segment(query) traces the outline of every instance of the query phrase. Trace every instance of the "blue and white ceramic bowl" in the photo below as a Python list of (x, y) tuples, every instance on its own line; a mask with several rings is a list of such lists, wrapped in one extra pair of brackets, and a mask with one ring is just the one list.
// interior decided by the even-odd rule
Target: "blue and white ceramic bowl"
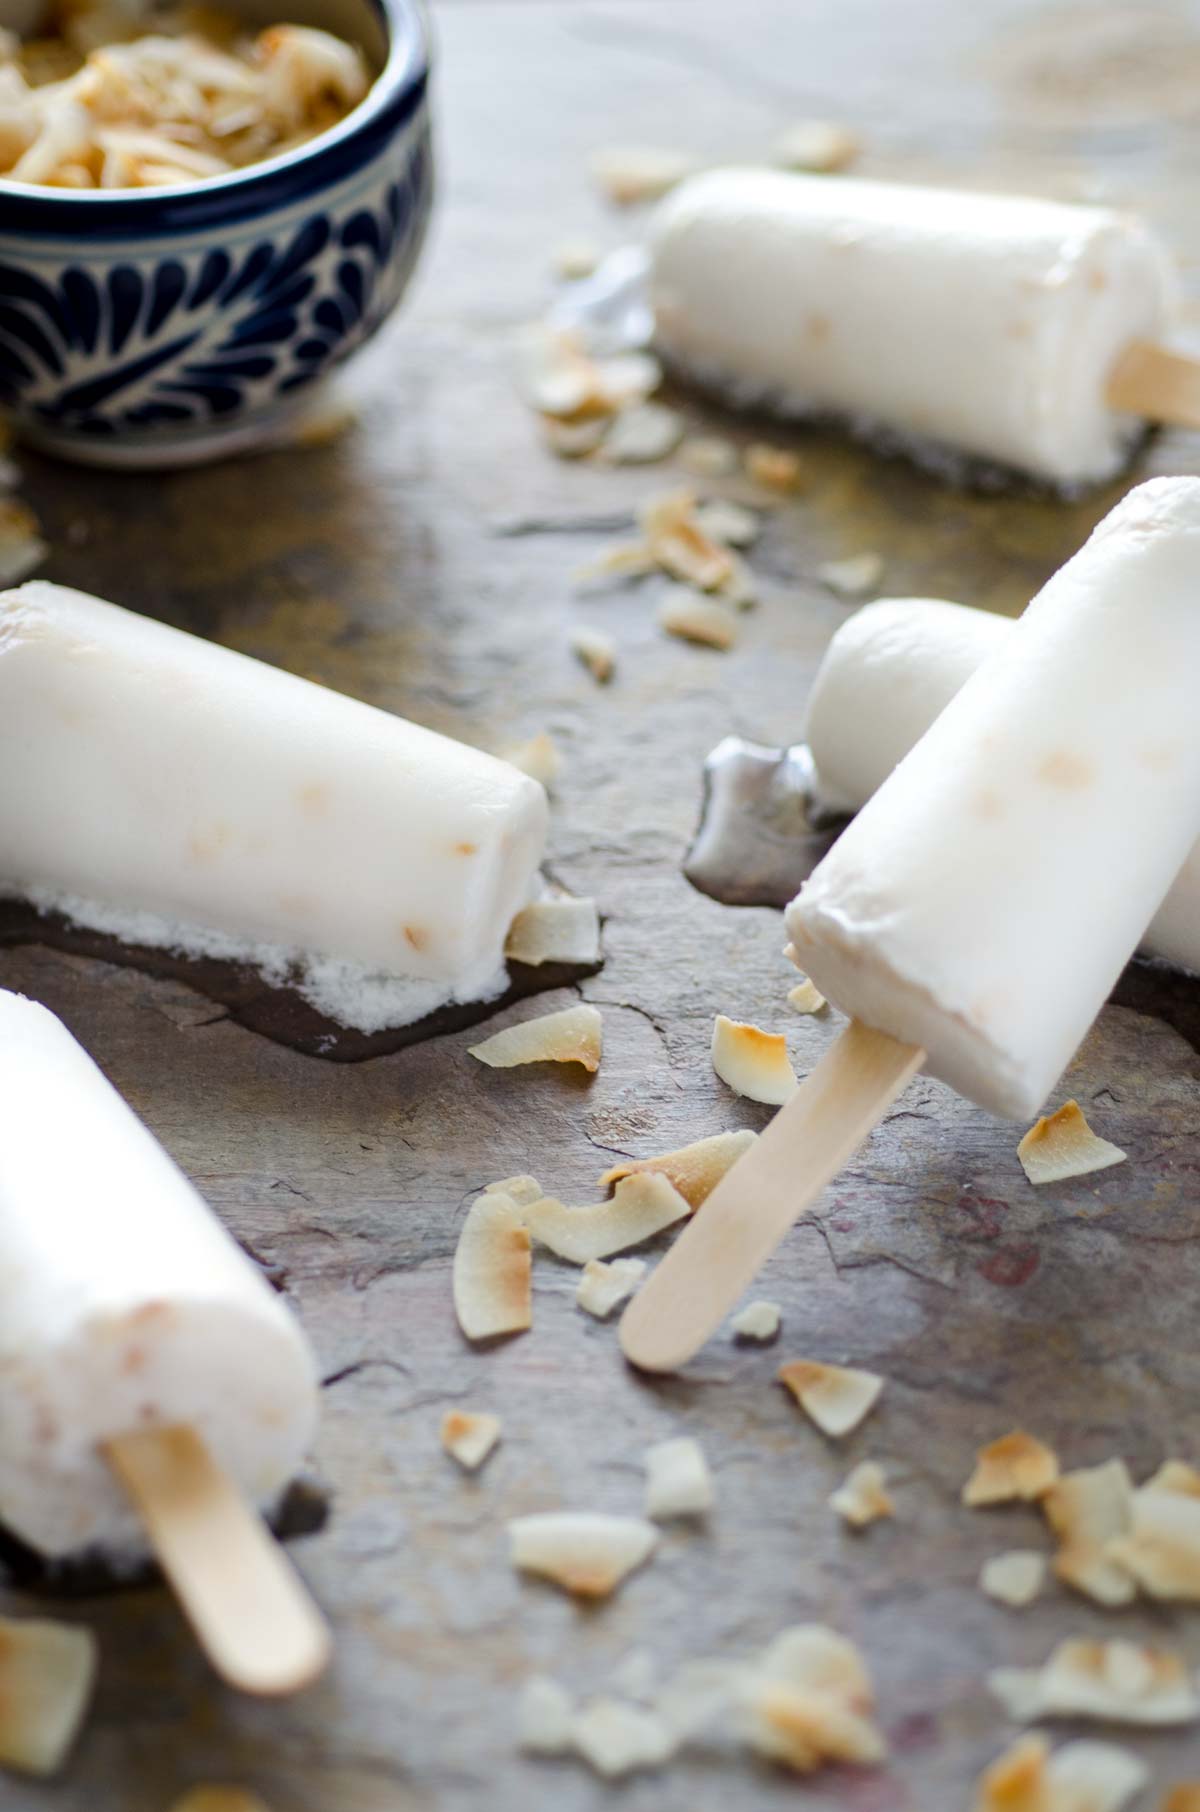
[(77, 193), (0, 181), (0, 404), (26, 439), (55, 453), (91, 464), (143, 467), (191, 464), (245, 448), (279, 433), (318, 380), (371, 335), (400, 299), (420, 252), (432, 202), (428, 32), (420, 0), (240, 0), (236, 8), (253, 25), (286, 22), (320, 25), (361, 43), (380, 72), (365, 100), (344, 120), (310, 144), (227, 177), (156, 190)]

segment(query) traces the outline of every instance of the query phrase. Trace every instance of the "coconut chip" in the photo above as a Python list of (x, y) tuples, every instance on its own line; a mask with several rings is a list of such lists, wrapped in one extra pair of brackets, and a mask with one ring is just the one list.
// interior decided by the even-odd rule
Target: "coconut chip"
[(635, 465), (657, 463), (674, 451), (684, 433), (684, 419), (677, 411), (661, 404), (646, 402), (625, 410), (618, 415), (598, 450), (601, 463), (613, 465)]
[(549, 962), (587, 965), (598, 961), (600, 954), (600, 926), (595, 900), (562, 895), (536, 901), (517, 914), (510, 927), (505, 946), (505, 957), (534, 967)]
[(562, 771), (562, 757), (548, 734), (542, 731), (528, 741), (506, 749), (500, 757), (549, 789)]
[(605, 1319), (636, 1290), (647, 1268), (645, 1261), (637, 1259), (617, 1259), (610, 1262), (592, 1258), (584, 1267), (575, 1298), (577, 1306), (598, 1319)]
[(541, 1199), (545, 1193), (536, 1178), (527, 1174), (521, 1174), (486, 1185), (484, 1193), (504, 1195), (520, 1206), (529, 1206)]
[(873, 1721), (873, 1691), (859, 1652), (849, 1641), (821, 1625), (801, 1625), (782, 1633), (740, 1681), (738, 1695), (743, 1739), (756, 1751), (799, 1772), (811, 1772), (828, 1762), (869, 1763), (880, 1761), (887, 1751), (883, 1738)]
[(686, 439), (679, 448), (679, 463), (693, 475), (709, 479), (729, 476), (738, 469), (738, 450), (734, 443), (716, 436), (694, 436)]
[(1033, 1602), (1041, 1592), (1045, 1580), (1047, 1565), (1045, 1556), (1034, 1550), (1011, 1550), (990, 1558), (982, 1568), (979, 1581), (981, 1590), (989, 1597), (1012, 1608), (1023, 1608)]
[(1024, 1136), (1017, 1147), (1017, 1154), (1030, 1182), (1035, 1185), (1061, 1181), (1102, 1170), (1125, 1161), (1127, 1153), (1093, 1133), (1076, 1101), (1070, 1100), (1053, 1115), (1040, 1118)]
[(656, 611), (656, 620), (660, 628), (677, 639), (727, 652), (738, 640), (737, 622), (726, 605), (696, 594), (683, 585), (670, 587)]
[(884, 1386), (884, 1379), (872, 1373), (802, 1359), (790, 1362), (781, 1367), (777, 1376), (820, 1430), (831, 1438), (841, 1438), (859, 1426), (873, 1407)]
[(514, 1567), (546, 1578), (577, 1596), (593, 1598), (607, 1597), (628, 1574), (643, 1564), (651, 1556), (660, 1538), (654, 1525), (641, 1519), (597, 1513), (550, 1512), (525, 1516), (509, 1521), (510, 1553)]
[(593, 1771), (606, 1779), (618, 1779), (636, 1771), (661, 1767), (674, 1755), (679, 1745), (677, 1737), (655, 1711), (608, 1697), (601, 1697), (592, 1701), (576, 1714), (571, 1725), (572, 1746)]
[(788, 1004), (799, 1013), (809, 1015), (819, 1014), (828, 1004), (825, 998), (810, 979), (806, 977), (790, 990), (787, 996)]
[(8, 587), (19, 584), (47, 558), (49, 549), (40, 532), (41, 525), (32, 510), (18, 499), (8, 496), (0, 496), (0, 586)]
[(758, 1135), (749, 1129), (718, 1134), (655, 1157), (639, 1160), (625, 1160), (603, 1173), (599, 1179), (599, 1187), (607, 1188), (634, 1174), (660, 1173), (666, 1176), (693, 1210), (701, 1204), (737, 1161), (756, 1141)]
[(803, 464), (798, 454), (789, 449), (761, 442), (748, 445), (743, 454), (744, 469), (751, 480), (765, 488), (785, 493), (794, 493), (802, 488), (805, 474)]
[(1181, 1490), (1163, 1481), (1165, 1468), (1131, 1497), (1128, 1532), (1111, 1541), (1106, 1551), (1108, 1560), (1128, 1572), (1142, 1589), (1156, 1599), (1200, 1603), (1200, 1495), (1196, 1495), (1191, 1468), (1181, 1467), (1181, 1472), (1189, 1476)]
[(636, 146), (614, 146), (599, 151), (591, 158), (591, 172), (602, 192), (609, 201), (619, 206), (627, 206), (655, 200), (677, 185), (695, 169), (694, 160), (683, 153), (662, 147)]
[(782, 1035), (769, 1034), (752, 1025), (732, 1021), (719, 1013), (715, 1016), (711, 1046), (712, 1067), (719, 1079), (740, 1095), (766, 1105), (783, 1105), (797, 1089), (798, 1082), (787, 1054), (786, 1038)]
[(446, 1452), (468, 1471), (476, 1471), (490, 1455), (501, 1437), (502, 1425), (500, 1418), (492, 1414), (450, 1410), (444, 1415), (441, 1426), (441, 1443)]
[(1038, 1735), (1021, 1739), (990, 1766), (978, 1782), (973, 1812), (1120, 1812), (1148, 1781), (1148, 1769), (1134, 1753), (1110, 1744), (1081, 1741), (1067, 1743), (1052, 1754), (1046, 1740)]
[(729, 548), (704, 531), (699, 519), (697, 498), (693, 492), (687, 489), (660, 494), (647, 500), (637, 514), (644, 537), (643, 547), (651, 561), (671, 576), (702, 591), (715, 591), (731, 581), (736, 569), (734, 558)]
[(203, 1785), (192, 1788), (173, 1804), (171, 1812), (269, 1812), (266, 1804), (256, 1793), (240, 1787), (220, 1785)]
[(570, 633), (569, 644), (571, 651), (599, 684), (607, 684), (611, 679), (615, 670), (616, 658), (616, 646), (611, 636), (604, 632), (587, 626), (581, 626)]
[(527, 1330), (532, 1325), (532, 1273), (531, 1238), (522, 1218), (529, 1211), (508, 1197), (493, 1191), (478, 1198), (472, 1205), (459, 1237), (453, 1263), (453, 1298), (459, 1325), (467, 1339), (482, 1340)]
[(1159, 1468), (1139, 1489), (1140, 1493), (1163, 1491), (1182, 1494), (1200, 1499), (1200, 1471), (1183, 1461), (1176, 1459), (1168, 1459)]
[(781, 1311), (778, 1304), (770, 1301), (758, 1300), (748, 1305), (734, 1316), (730, 1324), (732, 1332), (738, 1339), (765, 1342), (773, 1339), (778, 1333), (781, 1322)]
[(995, 1670), (989, 1677), (989, 1686), (1016, 1722), (1031, 1722), (1050, 1717), (1076, 1717), (1154, 1726), (1189, 1723), (1200, 1717), (1200, 1698), (1183, 1659), (1174, 1653), (1122, 1640), (1106, 1641), (1072, 1637), (1060, 1643), (1040, 1668)]
[(600, 262), (601, 254), (598, 247), (592, 240), (580, 236), (563, 240), (555, 247), (552, 257), (552, 267), (556, 276), (565, 281), (577, 281), (591, 276)]
[(816, 578), (839, 596), (853, 598), (861, 598), (878, 589), (886, 567), (883, 558), (878, 552), (866, 552), (842, 560), (827, 562), (817, 567)]
[(612, 1197), (594, 1205), (571, 1209), (555, 1198), (545, 1198), (522, 1212), (533, 1239), (560, 1257), (580, 1265), (617, 1254), (642, 1243), (689, 1214), (689, 1205), (664, 1174), (638, 1173), (619, 1182)]
[(779, 167), (815, 173), (831, 173), (845, 169), (859, 157), (862, 143), (851, 130), (835, 123), (815, 120), (799, 122), (779, 135), (773, 147), (772, 160)]
[(468, 1053), (489, 1067), (507, 1068), (542, 1062), (578, 1063), (591, 1074), (598, 1070), (602, 1053), (603, 1021), (595, 1006), (580, 1004), (571, 1008), (519, 1023), (495, 1034), (480, 1044), (469, 1048)]
[(761, 517), (759, 513), (729, 500), (718, 498), (701, 503), (696, 507), (695, 518), (703, 533), (716, 542), (727, 547), (744, 548), (752, 545), (761, 531)]
[(602, 415), (578, 420), (563, 420), (548, 415), (541, 417), (541, 428), (544, 441), (549, 450), (557, 457), (567, 460), (583, 459), (596, 452), (602, 443), (608, 430), (608, 418)]
[(864, 1528), (877, 1519), (891, 1517), (895, 1514), (894, 1502), (887, 1493), (885, 1469), (875, 1461), (863, 1461), (854, 1467), (842, 1485), (829, 1498), (829, 1505), (852, 1527), (858, 1529)]
[(546, 1676), (531, 1676), (522, 1688), (517, 1711), (518, 1743), (521, 1749), (531, 1754), (555, 1755), (568, 1753), (572, 1745), (571, 1727), (574, 1715), (574, 1705), (570, 1695), (559, 1683)]
[(0, 1618), (0, 1765), (32, 1775), (49, 1777), (63, 1765), (80, 1729), (93, 1692), (98, 1657), (95, 1639), (88, 1629), (51, 1620)]
[(712, 1508), (714, 1500), (712, 1478), (703, 1452), (698, 1442), (691, 1437), (677, 1437), (652, 1445), (644, 1455), (647, 1475), (646, 1515), (656, 1520), (705, 1514)]
[(1054, 1452), (1043, 1443), (1022, 1430), (1015, 1430), (978, 1450), (974, 1471), (962, 1490), (962, 1501), (968, 1508), (986, 1507), (1019, 1500), (1033, 1501), (1041, 1497), (1059, 1477), (1059, 1462)]
[(1040, 1499), (1047, 1521), (1061, 1543), (1053, 1564), (1056, 1577), (1103, 1605), (1114, 1606), (1130, 1603), (1136, 1595), (1136, 1585), (1128, 1569), (1113, 1557), (1113, 1545), (1130, 1530), (1134, 1488), (1124, 1462), (1116, 1458), (1104, 1464), (1064, 1474)]

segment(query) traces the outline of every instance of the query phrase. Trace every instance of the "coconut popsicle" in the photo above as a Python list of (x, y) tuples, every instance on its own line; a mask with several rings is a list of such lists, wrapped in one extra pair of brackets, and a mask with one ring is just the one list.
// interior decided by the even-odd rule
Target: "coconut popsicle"
[(828, 997), (858, 1021), (926, 1054), (926, 1069), (990, 1110), (1019, 1120), (1036, 1113), (1071, 1057), (1188, 856), (1200, 818), (1200, 734), (1196, 729), (1194, 679), (1200, 660), (1200, 479), (1154, 479), (1131, 492), (1037, 596), (999, 650), (976, 672), (861, 811), (788, 908), (787, 925), (800, 964)]
[(322, 964), (325, 1010), (345, 1023), (375, 1029), (350, 983), (359, 975), (380, 975), (403, 983), (388, 1024), (415, 1020), (447, 1002), (486, 999), (504, 986), (503, 946), (510, 922), (533, 894), (548, 821), (544, 789), (509, 764), (341, 694), (76, 591), (36, 581), (0, 595), (0, 763), (8, 779), (0, 794), (0, 889), (134, 941), (251, 959), (280, 974), (292, 963)]
[[(834, 635), (816, 676), (809, 698), (805, 736), (815, 764), (817, 794), (822, 803), (838, 810), (858, 811), (985, 659), (1005, 645), (1013, 629), (1011, 619), (940, 599), (882, 599), (855, 612)], [(1200, 973), (1200, 845), (1197, 841), (1141, 942), (1142, 951), (1193, 973)]]
[(1014, 468), (1069, 491), (1100, 482), (1121, 470), (1142, 428), (1140, 416), (1112, 406), (1108, 390), (1119, 360), (1133, 344), (1160, 341), (1175, 309), (1175, 283), (1167, 254), (1142, 222), (1112, 210), (1039, 200), (759, 170), (727, 169), (692, 177), (662, 202), (650, 230), (651, 298), (659, 347), (678, 366), (735, 397), (798, 414), (835, 414), (869, 435), (883, 435), (946, 469), (962, 455)]

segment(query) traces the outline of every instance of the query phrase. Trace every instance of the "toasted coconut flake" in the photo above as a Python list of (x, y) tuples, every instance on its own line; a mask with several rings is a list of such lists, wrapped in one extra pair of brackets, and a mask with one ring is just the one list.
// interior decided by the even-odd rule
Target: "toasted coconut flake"
[(1142, 1589), (1157, 1599), (1200, 1603), (1200, 1497), (1153, 1482), (1133, 1494), (1128, 1533), (1110, 1542), (1106, 1552), (1108, 1560), (1128, 1572)]
[(795, 945), (789, 941), (783, 948), (783, 957), (796, 969), (802, 972), (802, 965), (799, 959), (799, 953)]
[(682, 585), (670, 587), (656, 611), (656, 620), (660, 628), (679, 639), (727, 652), (738, 640), (737, 622), (726, 605), (696, 594)]
[(598, 1070), (602, 1053), (603, 1021), (595, 1006), (580, 1004), (571, 1008), (537, 1017), (509, 1027), (470, 1049), (468, 1053), (489, 1067), (506, 1068), (541, 1062), (579, 1063), (591, 1074)]
[(599, 457), (603, 463), (614, 465), (635, 465), (655, 463), (667, 458), (681, 440), (684, 429), (683, 417), (675, 410), (661, 404), (646, 402), (628, 408), (618, 415), (599, 449)]
[(1035, 1185), (1062, 1181), (1111, 1167), (1126, 1160), (1126, 1152), (1093, 1133), (1076, 1101), (1070, 1100), (1053, 1115), (1040, 1118), (1024, 1136), (1017, 1147), (1017, 1154), (1030, 1182)]
[(843, 1483), (828, 1499), (830, 1505), (852, 1528), (861, 1529), (881, 1518), (889, 1518), (895, 1515), (895, 1505), (887, 1491), (885, 1470), (879, 1463), (867, 1460), (856, 1465)]
[(788, 1005), (801, 1014), (812, 1015), (821, 1013), (827, 1005), (826, 999), (820, 992), (810, 978), (806, 977), (790, 990), (787, 996)]
[(758, 601), (758, 585), (742, 556), (730, 551), (730, 572), (718, 588), (716, 595), (739, 611), (750, 610)]
[(50, 1776), (63, 1765), (80, 1729), (93, 1692), (97, 1663), (96, 1642), (89, 1629), (49, 1620), (0, 1618), (0, 1765), (36, 1776)]
[(737, 1339), (764, 1342), (775, 1339), (781, 1324), (781, 1309), (777, 1303), (765, 1300), (756, 1300), (741, 1310), (731, 1321), (731, 1329)]
[(10, 496), (0, 496), (0, 586), (12, 586), (24, 581), (47, 557), (50, 549), (42, 538), (37, 517), (22, 501)]
[(608, 420), (603, 415), (575, 420), (562, 420), (548, 414), (541, 418), (542, 435), (546, 445), (555, 456), (569, 461), (587, 458), (598, 450), (608, 430)]
[(1084, 1741), (1070, 1742), (1051, 1754), (1048, 1742), (1038, 1735), (1021, 1739), (986, 1770), (978, 1784), (973, 1812), (1120, 1812), (1148, 1780), (1148, 1770), (1137, 1755), (1113, 1745)]
[(845, 559), (823, 563), (816, 570), (817, 579), (840, 597), (861, 598), (877, 590), (885, 570), (884, 558), (877, 552), (867, 552)]
[(804, 487), (805, 471), (799, 455), (787, 448), (759, 442), (746, 447), (743, 457), (744, 468), (750, 479), (764, 488), (786, 493), (796, 492)]
[(458, 1240), (453, 1265), (453, 1293), (455, 1309), (462, 1332), (471, 1340), (483, 1340), (526, 1330), (532, 1325), (532, 1264), (530, 1235), (522, 1219), (527, 1211), (508, 1197), (490, 1192), (477, 1199), (471, 1207)]
[(1170, 1789), (1162, 1805), (1161, 1812), (1200, 1812), (1200, 1780), (1178, 1784)]
[(269, 1812), (267, 1805), (256, 1793), (240, 1787), (221, 1785), (203, 1785), (192, 1788), (173, 1804), (171, 1812)]
[(646, 501), (639, 511), (639, 522), (644, 534), (645, 544), (655, 564), (671, 576), (702, 591), (714, 591), (731, 581), (737, 569), (730, 549), (705, 532), (698, 518), (697, 498), (687, 489), (660, 494)]
[(565, 281), (577, 281), (590, 276), (595, 270), (600, 261), (601, 253), (595, 242), (582, 236), (565, 239), (555, 247), (552, 257), (552, 267), (556, 276)]
[(741, 1678), (739, 1690), (743, 1737), (754, 1750), (799, 1772), (810, 1772), (828, 1762), (871, 1763), (883, 1759), (887, 1746), (872, 1719), (873, 1695), (870, 1680), (856, 1647), (845, 1639), (821, 1625), (803, 1625), (784, 1632), (768, 1649), (759, 1663)]
[(711, 1047), (713, 1071), (729, 1087), (746, 1098), (768, 1105), (783, 1105), (799, 1086), (788, 1056), (785, 1036), (764, 1032), (755, 1026), (732, 1021), (723, 1014), (715, 1016)]
[(618, 1779), (640, 1770), (659, 1768), (669, 1761), (678, 1748), (678, 1739), (656, 1711), (608, 1697), (600, 1697), (588, 1704), (573, 1719), (571, 1731), (573, 1746), (594, 1772), (606, 1779)]
[(606, 684), (612, 679), (616, 663), (616, 645), (611, 636), (600, 630), (586, 626), (581, 626), (572, 631), (569, 640), (570, 650), (599, 684)]
[(1135, 1583), (1127, 1567), (1114, 1557), (1113, 1546), (1130, 1531), (1133, 1502), (1132, 1482), (1123, 1461), (1115, 1459), (1104, 1464), (1064, 1474), (1042, 1497), (1041, 1504), (1048, 1522), (1061, 1544), (1054, 1561), (1055, 1576), (1103, 1605), (1115, 1606), (1130, 1603), (1136, 1594)]
[(519, 912), (510, 927), (505, 947), (506, 957), (533, 966), (548, 963), (590, 964), (598, 961), (600, 954), (600, 925), (595, 900), (561, 895), (540, 900)]
[(1200, 1699), (1183, 1659), (1172, 1652), (1142, 1646), (1123, 1640), (1099, 1641), (1073, 1637), (1060, 1643), (1040, 1668), (995, 1670), (989, 1677), (989, 1686), (1016, 1722), (1031, 1722), (1050, 1717), (1079, 1717), (1153, 1726), (1189, 1723), (1200, 1717)]
[(603, 1173), (599, 1179), (599, 1187), (607, 1188), (634, 1174), (660, 1173), (666, 1176), (693, 1210), (700, 1206), (733, 1165), (755, 1142), (758, 1135), (749, 1129), (718, 1134), (655, 1157), (639, 1160), (625, 1160)]
[(695, 167), (694, 160), (682, 153), (668, 148), (644, 146), (613, 146), (597, 152), (591, 160), (592, 175), (606, 198), (617, 206), (629, 206), (657, 199), (681, 182)]
[(571, 1728), (574, 1715), (574, 1706), (570, 1693), (556, 1681), (546, 1676), (535, 1675), (529, 1678), (522, 1689), (518, 1704), (517, 1718), (519, 1747), (527, 1753), (548, 1755), (567, 1754), (572, 1746)]
[(1189, 1464), (1177, 1459), (1168, 1459), (1160, 1467), (1140, 1488), (1140, 1494), (1160, 1491), (1178, 1493), (1191, 1497), (1200, 1498), (1200, 1472)]
[(518, 381), (527, 402), (544, 417), (568, 419), (583, 415), (610, 413), (609, 406), (599, 395), (599, 381), (596, 364), (574, 334), (540, 323), (523, 331), (518, 340)]
[(599, 388), (605, 407), (614, 412), (631, 409), (645, 402), (662, 384), (663, 374), (661, 363), (653, 354), (643, 351), (625, 351), (596, 360)]
[(508, 748), (503, 753), (502, 758), (549, 789), (562, 771), (562, 757), (548, 734), (541, 731), (528, 741)]
[(695, 515), (703, 533), (715, 541), (727, 547), (744, 548), (752, 545), (761, 531), (762, 521), (760, 513), (727, 499), (717, 498), (697, 505)]
[(815, 173), (831, 173), (845, 169), (858, 158), (862, 145), (857, 135), (847, 128), (832, 122), (812, 120), (799, 122), (780, 134), (773, 147), (772, 162), (784, 168)]
[(690, 1437), (677, 1437), (652, 1445), (645, 1454), (647, 1480), (646, 1515), (655, 1520), (702, 1515), (712, 1508), (714, 1500), (713, 1484), (705, 1456), (698, 1442)]
[(595, 1513), (551, 1512), (520, 1517), (508, 1523), (512, 1564), (520, 1570), (540, 1575), (579, 1597), (598, 1598), (608, 1596), (623, 1579), (651, 1556), (659, 1540), (655, 1525), (641, 1519)]
[(444, 1450), (466, 1470), (473, 1471), (479, 1469), (495, 1448), (501, 1437), (502, 1425), (500, 1418), (493, 1414), (451, 1410), (444, 1415), (441, 1426), (441, 1440)]
[(554, 1198), (546, 1198), (523, 1212), (533, 1238), (559, 1256), (580, 1265), (617, 1254), (644, 1242), (690, 1213), (688, 1204), (664, 1174), (649, 1173), (632, 1175), (618, 1184), (613, 1197), (596, 1205), (570, 1209)]
[(1059, 1462), (1053, 1451), (1034, 1437), (1019, 1428), (981, 1448), (977, 1453), (975, 1469), (963, 1489), (962, 1500), (967, 1507), (980, 1508), (1019, 1500), (1034, 1501), (1043, 1495), (1059, 1478)]
[(1014, 1608), (1022, 1608), (1033, 1602), (1042, 1591), (1048, 1565), (1044, 1555), (1034, 1550), (1011, 1550), (992, 1557), (982, 1567), (979, 1583), (982, 1591), (995, 1601)]
[(618, 1259), (608, 1262), (594, 1258), (586, 1264), (576, 1292), (576, 1302), (579, 1307), (598, 1319), (605, 1319), (637, 1289), (647, 1269), (646, 1262), (638, 1259)]
[(884, 1386), (885, 1379), (865, 1371), (849, 1369), (805, 1359), (788, 1362), (777, 1372), (778, 1380), (789, 1390), (806, 1413), (822, 1432), (833, 1438), (841, 1438), (859, 1426), (873, 1407)]
[(527, 1174), (521, 1174), (486, 1185), (485, 1193), (503, 1195), (520, 1206), (529, 1206), (541, 1199), (545, 1193), (536, 1178)]
[(731, 475), (737, 470), (739, 459), (737, 447), (726, 439), (714, 436), (691, 436), (682, 443), (679, 450), (679, 463), (694, 476), (712, 479)]

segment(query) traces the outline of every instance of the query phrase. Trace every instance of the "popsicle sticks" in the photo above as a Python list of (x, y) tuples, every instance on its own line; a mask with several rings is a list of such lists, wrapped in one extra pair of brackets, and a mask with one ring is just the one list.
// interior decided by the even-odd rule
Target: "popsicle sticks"
[(104, 1457), (138, 1509), (159, 1560), (202, 1647), (217, 1672), (231, 1685), (255, 1695), (278, 1696), (301, 1690), (323, 1671), (332, 1650), (329, 1630), (301, 1580), (263, 1523), (211, 1456), (202, 1439), (188, 1427), (175, 1427), (128, 1434), (105, 1444)]
[(853, 1021), (750, 1150), (727, 1173), (626, 1310), (619, 1331), (625, 1357), (643, 1370), (672, 1372), (692, 1357), (723, 1320), (792, 1225), (847, 1162), (924, 1062), (925, 1052)]
[(1112, 370), (1107, 388), (1107, 401), (1112, 408), (1163, 424), (1200, 428), (1200, 360), (1151, 342), (1137, 341), (1128, 347)]

